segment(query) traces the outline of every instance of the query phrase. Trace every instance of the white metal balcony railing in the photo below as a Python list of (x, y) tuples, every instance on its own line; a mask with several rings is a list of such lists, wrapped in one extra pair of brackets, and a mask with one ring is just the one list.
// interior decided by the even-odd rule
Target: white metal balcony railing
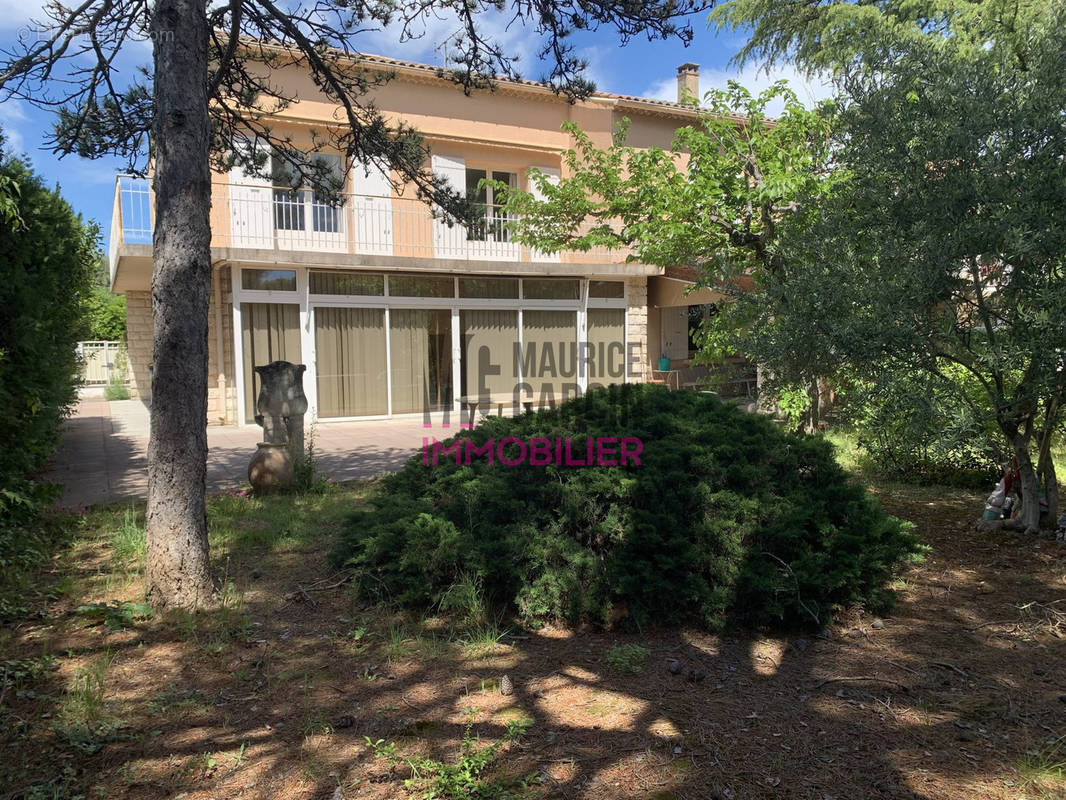
[[(545, 254), (513, 242), (504, 224), (507, 219), (498, 208), (488, 208), (485, 224), (468, 228), (434, 219), (428, 206), (417, 199), (346, 194), (340, 206), (318, 200), (312, 191), (258, 185), (214, 183), (212, 197), (212, 246), (222, 247), (419, 257), (444, 259), (583, 263), (625, 263), (626, 251), (599, 247), (588, 250)], [(110, 243), (112, 271), (115, 265), (119, 245), (152, 244), (153, 202), (148, 179), (121, 175), (116, 184)]]

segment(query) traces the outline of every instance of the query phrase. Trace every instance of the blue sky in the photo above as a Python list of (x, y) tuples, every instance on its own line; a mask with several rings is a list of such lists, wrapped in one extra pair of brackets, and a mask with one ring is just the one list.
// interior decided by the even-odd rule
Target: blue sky
[[(602, 91), (667, 99), (676, 98), (676, 66), (689, 61), (701, 64), (701, 89), (705, 91), (734, 78), (753, 90), (764, 87), (777, 78), (788, 78), (802, 99), (811, 100), (828, 95), (824, 84), (806, 82), (790, 68), (776, 68), (769, 76), (757, 65), (748, 65), (741, 71), (729, 63), (743, 42), (741, 33), (718, 33), (708, 28), (705, 17), (693, 17), (694, 41), (686, 48), (676, 41), (649, 42), (641, 37), (620, 48), (616, 34), (609, 30), (585, 34), (576, 40), (583, 57), (589, 62), (588, 75)], [(22, 102), (8, 101), (0, 104), (0, 127), (4, 131), (9, 151), (27, 153), (36, 170), (50, 183), (59, 185), (63, 194), (86, 219), (97, 221), (105, 240), (110, 226), (114, 181), (122, 165), (113, 159), (90, 161), (71, 155), (60, 160), (43, 148), (52, 124), (52, 115)], [(398, 44), (396, 32), (388, 30), (366, 34), (354, 44), (363, 51), (430, 63), (440, 63), (444, 52), (439, 44), (455, 30), (454, 21), (434, 21), (421, 39)], [(33, 0), (0, 0), (0, 48), (12, 44), (33, 18), (39, 18), (40, 3)], [(507, 29), (492, 18), (487, 22), (513, 52), (529, 51), (528, 37), (521, 29)], [(150, 51), (147, 42), (135, 48), (126, 60), (129, 67), (149, 63)], [(526, 77), (535, 79), (541, 73), (531, 55), (521, 64)]]

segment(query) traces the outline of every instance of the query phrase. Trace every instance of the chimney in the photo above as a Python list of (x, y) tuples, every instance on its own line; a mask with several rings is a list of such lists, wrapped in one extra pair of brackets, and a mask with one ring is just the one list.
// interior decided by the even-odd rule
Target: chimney
[(699, 65), (694, 63), (684, 63), (677, 68), (677, 102), (684, 103), (688, 97), (690, 103), (693, 99), (698, 103), (701, 98), (699, 84)]

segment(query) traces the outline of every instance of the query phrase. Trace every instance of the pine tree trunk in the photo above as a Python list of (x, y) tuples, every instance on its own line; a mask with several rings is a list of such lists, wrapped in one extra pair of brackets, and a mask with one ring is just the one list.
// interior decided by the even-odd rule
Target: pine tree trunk
[(148, 600), (157, 607), (197, 607), (211, 603), (215, 595), (209, 561), (205, 503), (208, 305), (210, 292), (210, 194), (206, 0), (157, 0), (153, 15), (154, 68), (153, 183), (155, 202), (152, 293), (154, 318), (151, 426), (148, 456), (147, 552), (146, 573)]

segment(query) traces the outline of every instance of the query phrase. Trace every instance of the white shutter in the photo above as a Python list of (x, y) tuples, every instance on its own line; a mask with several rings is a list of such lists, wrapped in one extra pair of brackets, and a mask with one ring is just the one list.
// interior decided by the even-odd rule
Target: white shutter
[(375, 160), (366, 165), (357, 164), (353, 171), (355, 190), (357, 194), (376, 197), (391, 198), (392, 190), (390, 178), (390, 168)]
[[(464, 257), (467, 250), (466, 229), (459, 225), (448, 226), (442, 219), (434, 219), (434, 256), (440, 258), (453, 258)], [(465, 159), (452, 156), (432, 155), (432, 169), (435, 174), (446, 179), (457, 192), (464, 193), (466, 188), (466, 170)]]
[[(535, 249), (531, 249), (530, 254), (531, 260), (535, 262), (560, 262), (560, 252), (549, 253), (543, 252)], [(554, 185), (558, 185), (560, 180), (560, 170), (557, 168), (545, 167), (532, 167), (543, 173), (549, 183)], [(530, 192), (536, 200), (541, 201), (546, 198), (540, 188), (527, 176), (527, 183)]]
[[(271, 169), (270, 160), (268, 156), (264, 168), (266, 177), (245, 172), (244, 167), (235, 163), (229, 172), (229, 180), (231, 184), (250, 186), (270, 186), (271, 182), (269, 177)], [(247, 154), (250, 150), (250, 144), (246, 142), (236, 142), (234, 150), (241, 154)], [(266, 147), (261, 142), (258, 147)]]
[[(273, 227), (271, 182), (269, 178), (246, 173), (242, 166), (234, 165), (229, 172), (228, 202), (229, 206), (230, 228), (229, 246), (263, 249), (273, 249)], [(270, 165), (268, 160), (264, 170), (269, 175)], [(246, 143), (241, 149), (247, 152), (248, 148)]]
[(394, 240), (393, 230), (392, 187), (389, 175), (389, 167), (373, 160), (369, 164), (355, 164), (352, 172), (353, 178), (354, 196), (352, 201), (354, 222), (354, 243), (356, 252), (392, 256)]
[(464, 193), (466, 185), (466, 170), (465, 159), (460, 157), (432, 155), (432, 169), (434, 173), (447, 179), (458, 192)]

